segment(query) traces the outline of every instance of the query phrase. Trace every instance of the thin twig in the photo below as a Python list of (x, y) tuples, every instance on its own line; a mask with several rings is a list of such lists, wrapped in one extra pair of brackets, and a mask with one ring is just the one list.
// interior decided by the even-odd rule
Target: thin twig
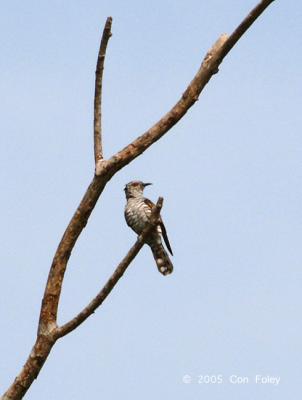
[(159, 216), (163, 202), (163, 198), (160, 196), (152, 211), (149, 225), (142, 233), (124, 258), (120, 263), (105, 285), (93, 300), (76, 316), (71, 320), (57, 329), (55, 335), (56, 338), (60, 338), (66, 335), (75, 329), (94, 313), (94, 312), (103, 302), (111, 292), (130, 264), (143, 246), (147, 237), (158, 223)]
[(220, 63), (226, 55), (234, 46), (250, 27), (256, 20), (265, 10), (269, 5), (276, 0), (262, 0), (253, 8), (242, 22), (238, 26), (229, 37), (226, 43), (225, 43), (221, 52), (221, 57)]
[(101, 108), (102, 102), (102, 85), (104, 65), (105, 58), (108, 41), (111, 36), (112, 17), (108, 17), (105, 24), (100, 45), (95, 76), (95, 85), (94, 108), (94, 148), (95, 166), (98, 162), (103, 159), (102, 134), (102, 120), (101, 122), (102, 112)]

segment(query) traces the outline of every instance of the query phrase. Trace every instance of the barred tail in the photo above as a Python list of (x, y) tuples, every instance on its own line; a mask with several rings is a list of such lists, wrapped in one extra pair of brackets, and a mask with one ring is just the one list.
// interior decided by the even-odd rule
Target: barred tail
[(164, 275), (168, 275), (172, 273), (173, 269), (173, 265), (169, 257), (162, 244), (155, 244), (151, 246), (152, 253), (157, 265), (159, 272), (163, 274)]

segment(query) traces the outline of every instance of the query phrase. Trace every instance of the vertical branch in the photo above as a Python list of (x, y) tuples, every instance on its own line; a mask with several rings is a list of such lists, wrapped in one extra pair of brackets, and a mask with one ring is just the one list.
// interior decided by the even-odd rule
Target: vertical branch
[(102, 114), (101, 110), (102, 98), (102, 84), (104, 65), (105, 58), (108, 41), (111, 36), (112, 17), (108, 17), (105, 24), (100, 45), (96, 69), (95, 86), (94, 109), (94, 150), (95, 166), (98, 162), (103, 159), (102, 136), (102, 131), (101, 118)]
[[(44, 334), (49, 334), (55, 330), (57, 325), (57, 317), (58, 307), (64, 276), (69, 258), (72, 250), (78, 237), (85, 226), (90, 215), (109, 178), (94, 177), (85, 194), (79, 206), (68, 225), (56, 251), (50, 270), (42, 302), (38, 330), (38, 335)], [(108, 17), (105, 24), (101, 41), (98, 57), (96, 71), (94, 111), (94, 144), (95, 162), (102, 160), (101, 119), (101, 103), (102, 81), (105, 55), (108, 41), (111, 35), (112, 18)]]

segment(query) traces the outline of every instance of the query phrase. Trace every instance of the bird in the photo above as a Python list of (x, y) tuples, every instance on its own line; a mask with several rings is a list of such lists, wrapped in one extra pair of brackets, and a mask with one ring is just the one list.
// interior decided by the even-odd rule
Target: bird
[[(141, 181), (132, 181), (126, 184), (124, 189), (127, 201), (124, 214), (128, 226), (131, 227), (134, 232), (140, 235), (148, 225), (154, 203), (143, 195), (145, 187), (151, 185), (151, 183), (145, 183)], [(163, 238), (167, 248), (171, 255), (173, 255), (172, 250), (162, 218), (160, 217), (159, 222), (155, 230), (151, 232), (146, 242), (150, 247), (158, 269), (161, 274), (168, 275), (172, 273), (173, 269), (173, 265), (162, 243), (162, 238)]]

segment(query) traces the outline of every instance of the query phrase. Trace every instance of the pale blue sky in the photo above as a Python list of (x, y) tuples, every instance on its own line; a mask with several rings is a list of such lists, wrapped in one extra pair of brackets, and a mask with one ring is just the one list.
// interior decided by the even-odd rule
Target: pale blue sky
[[(134, 178), (154, 182), (146, 191), (147, 196), (154, 200), (161, 194), (165, 199), (163, 215), (174, 252), (175, 274), (165, 278), (158, 273), (149, 249), (144, 248), (106, 302), (86, 323), (55, 346), (38, 379), (27, 394), (28, 399), (119, 399), (240, 399), (251, 400), (297, 398), (301, 395), (301, 295), (302, 145), (301, 130), (302, 54), (302, 4), (297, 1), (275, 1), (231, 52), (194, 107), (176, 127), (142, 156), (118, 174), (108, 185), (72, 255), (66, 276), (60, 309), (60, 323), (69, 319), (95, 295), (135, 240), (135, 236), (124, 222), (124, 184)], [(1, 306), (0, 377), (1, 392), (5, 390), (22, 366), (34, 342), (41, 299), (52, 258), (59, 240), (93, 174), (92, 113), (95, 65), (101, 32), (107, 15), (113, 16), (113, 36), (109, 43), (104, 75), (104, 151), (108, 157), (144, 131), (175, 103), (197, 70), (206, 51), (222, 32), (230, 33), (257, 1), (155, 1), (147, 3), (139, 1), (11, 1), (2, 4), (0, 19), (1, 154), (2, 212), (0, 261), (2, 274)], [(280, 376), (279, 386), (255, 385), (255, 374)], [(223, 384), (197, 384), (198, 375), (223, 375)], [(230, 384), (229, 377), (234, 374), (249, 377), (250, 383), (243, 385)], [(186, 373), (192, 377), (192, 383), (184, 384), (181, 379)]]

